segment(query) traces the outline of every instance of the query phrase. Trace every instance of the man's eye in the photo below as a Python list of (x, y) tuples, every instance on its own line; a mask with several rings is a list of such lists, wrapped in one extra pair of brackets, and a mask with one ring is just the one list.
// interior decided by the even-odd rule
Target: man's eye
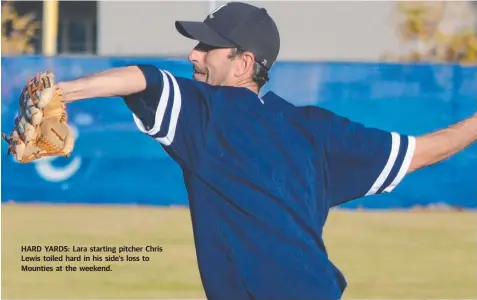
[(195, 49), (201, 51), (206, 52), (219, 48), (214, 46), (213, 46), (200, 42), (195, 48)]

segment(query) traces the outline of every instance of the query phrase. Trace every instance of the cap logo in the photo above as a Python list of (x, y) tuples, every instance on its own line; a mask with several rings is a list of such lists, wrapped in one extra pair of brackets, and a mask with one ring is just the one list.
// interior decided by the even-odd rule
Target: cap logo
[(214, 18), (214, 14), (221, 9), (227, 5), (228, 4), (224, 4), (215, 9), (209, 14), (209, 18), (211, 19)]

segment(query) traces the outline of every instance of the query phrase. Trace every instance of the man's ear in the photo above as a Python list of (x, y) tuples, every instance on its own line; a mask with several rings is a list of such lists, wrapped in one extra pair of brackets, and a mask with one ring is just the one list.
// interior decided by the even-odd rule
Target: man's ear
[(248, 73), (253, 72), (254, 62), (254, 55), (250, 52), (246, 51), (236, 58), (238, 60), (239, 66), (236, 70), (235, 74), (238, 78)]

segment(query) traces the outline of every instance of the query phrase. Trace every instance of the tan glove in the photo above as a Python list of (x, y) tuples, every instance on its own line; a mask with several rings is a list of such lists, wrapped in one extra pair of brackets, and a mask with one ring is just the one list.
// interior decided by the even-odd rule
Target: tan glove
[(19, 114), (15, 121), (15, 126), (9, 137), (3, 132), (2, 137), (9, 145), (8, 154), (13, 154), (16, 160), (21, 163), (27, 163), (46, 156), (69, 156), (74, 147), (74, 137), (71, 129), (67, 123), (68, 117), (65, 104), (62, 100), (62, 95), (59, 89), (55, 85), (55, 78), (53, 73), (48, 72), (38, 73), (33, 79), (29, 80), (20, 97), (19, 104)]

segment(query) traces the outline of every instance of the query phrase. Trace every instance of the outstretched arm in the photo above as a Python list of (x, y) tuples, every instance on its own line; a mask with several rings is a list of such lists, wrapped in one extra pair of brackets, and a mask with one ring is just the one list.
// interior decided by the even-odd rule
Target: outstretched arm
[(135, 66), (126, 66), (128, 67), (113, 68), (71, 81), (63, 82), (58, 82), (57, 86), (63, 94), (64, 100), (67, 103), (79, 100), (93, 98), (105, 97), (126, 96), (143, 91), (146, 87), (146, 81), (145, 77), (139, 68)]
[(448, 158), (477, 141), (477, 114), (463, 121), (442, 130), (419, 136), (414, 136), (367, 127), (362, 124), (355, 122), (318, 107), (305, 107), (304, 112), (304, 120), (309, 121), (312, 132), (316, 133), (317, 148), (324, 150), (324, 157), (326, 169), (326, 177), (330, 193), (330, 207), (339, 205), (361, 197), (392, 192), (400, 183), (407, 174), (419, 169), (439, 162)]
[(474, 114), (473, 116), (461, 122), (455, 124), (445, 129), (439, 130), (423, 136), (416, 137), (416, 142), (414, 155), (407, 173), (438, 163), (465, 149), (473, 143), (477, 141), (477, 114)]
[(182, 166), (193, 168), (197, 161), (204, 146), (204, 142), (214, 105), (211, 100), (215, 91), (212, 87), (206, 84), (189, 79), (175, 76), (168, 71), (149, 64), (137, 64), (139, 65), (111, 69), (100, 72), (73, 81), (57, 83), (63, 94), (64, 101), (68, 103), (83, 99), (111, 97), (118, 97), (123, 99), (127, 107), (132, 113), (132, 119), (140, 131), (158, 142), (166, 149), (168, 154)]

